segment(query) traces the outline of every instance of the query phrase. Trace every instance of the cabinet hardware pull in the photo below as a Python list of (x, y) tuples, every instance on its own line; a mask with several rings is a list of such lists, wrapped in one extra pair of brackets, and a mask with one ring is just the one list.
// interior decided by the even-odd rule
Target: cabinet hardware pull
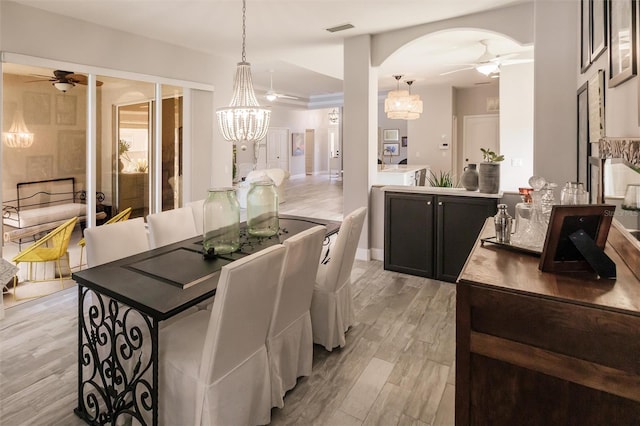
[(437, 203), (439, 204), (438, 205), (442, 206), (443, 204), (443, 202), (441, 201)]
[(431, 201), (429, 201), (428, 200), (427, 205), (431, 205)]

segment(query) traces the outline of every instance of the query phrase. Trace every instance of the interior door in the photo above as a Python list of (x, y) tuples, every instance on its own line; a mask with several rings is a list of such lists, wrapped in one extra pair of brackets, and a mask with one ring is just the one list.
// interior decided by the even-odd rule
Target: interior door
[(468, 163), (479, 163), (483, 161), (480, 148), (489, 148), (495, 152), (499, 152), (499, 114), (491, 114), (489, 115), (481, 115), (465, 116), (463, 123), (463, 168)]
[(267, 133), (266, 140), (267, 138), (267, 168), (279, 168), (288, 171), (289, 169), (289, 153), (288, 148), (289, 134), (289, 130), (285, 128), (270, 128)]

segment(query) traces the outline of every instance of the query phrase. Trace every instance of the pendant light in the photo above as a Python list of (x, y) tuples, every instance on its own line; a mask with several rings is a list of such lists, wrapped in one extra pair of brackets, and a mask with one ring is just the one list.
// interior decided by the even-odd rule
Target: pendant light
[(332, 124), (337, 124), (339, 121), (339, 114), (337, 108), (335, 108), (328, 114), (329, 120), (329, 122)]
[[(388, 119), (401, 119), (410, 120), (419, 118), (419, 117), (423, 110), (423, 105), (418, 95), (411, 95), (409, 90), (399, 90), (399, 82), (403, 75), (395, 75), (394, 77), (397, 82), (397, 90), (389, 92), (385, 101), (385, 112)], [(410, 88), (413, 80), (406, 82)]]
[(27, 128), (23, 118), (22, 112), (18, 110), (15, 113), (13, 122), (8, 132), (3, 132), (3, 141), (6, 146), (10, 148), (28, 148), (33, 144), (34, 138), (34, 134), (30, 132)]
[(233, 96), (229, 107), (219, 108), (216, 112), (219, 126), (225, 140), (235, 142), (257, 142), (265, 137), (269, 126), (271, 110), (259, 106), (252, 83), (250, 63), (246, 62), (246, 0), (243, 0), (242, 15), (242, 61), (238, 63), (235, 78)]

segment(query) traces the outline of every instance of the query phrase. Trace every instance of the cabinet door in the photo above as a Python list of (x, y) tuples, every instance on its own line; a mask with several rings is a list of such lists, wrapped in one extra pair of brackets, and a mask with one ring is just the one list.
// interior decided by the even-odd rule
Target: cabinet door
[(399, 193), (385, 192), (385, 232), (384, 255), (384, 268), (388, 270), (432, 278), (434, 274), (434, 262), (433, 258), (434, 242), (433, 222), (434, 216), (434, 195)]
[(437, 200), (436, 234), (436, 279), (452, 282), (456, 281), (473, 246), (485, 222), (487, 217), (495, 215), (497, 210), (497, 199), (491, 199), (470, 197), (438, 196)]

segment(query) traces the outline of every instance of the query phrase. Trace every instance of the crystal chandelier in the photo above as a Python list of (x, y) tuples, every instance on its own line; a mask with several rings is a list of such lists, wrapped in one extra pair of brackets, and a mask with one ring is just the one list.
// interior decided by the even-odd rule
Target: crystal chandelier
[(332, 124), (337, 124), (339, 121), (339, 114), (337, 108), (335, 108), (328, 114), (329, 120), (329, 122)]
[[(385, 112), (389, 119), (403, 119), (408, 120), (417, 119), (423, 111), (423, 104), (418, 95), (411, 95), (410, 90), (399, 90), (399, 82), (402, 76), (400, 75), (395, 75), (394, 77), (397, 82), (397, 90), (389, 92), (385, 101)], [(411, 80), (406, 82), (410, 88), (414, 80)]]
[(267, 108), (260, 107), (254, 92), (252, 83), (250, 63), (246, 62), (246, 0), (243, 0), (242, 16), (242, 61), (238, 63), (235, 78), (233, 96), (229, 107), (219, 108), (216, 112), (219, 126), (225, 140), (236, 142), (256, 142), (264, 138), (268, 129), (271, 111)]
[(33, 143), (35, 135), (28, 130), (24, 121), (21, 111), (16, 111), (12, 125), (8, 132), (3, 132), (3, 141), (6, 146), (12, 148), (29, 148)]

